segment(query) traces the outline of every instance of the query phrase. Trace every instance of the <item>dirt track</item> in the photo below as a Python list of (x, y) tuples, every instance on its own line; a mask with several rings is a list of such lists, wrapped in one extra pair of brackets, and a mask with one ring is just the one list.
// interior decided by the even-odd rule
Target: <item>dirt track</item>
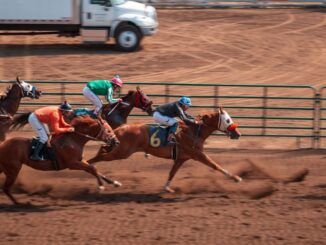
[[(124, 185), (118, 189), (109, 187), (102, 193), (97, 192), (94, 179), (86, 174), (69, 171), (57, 173), (43, 173), (24, 168), (15, 192), (20, 201), (30, 201), (36, 206), (27, 208), (14, 208), (4, 195), (0, 195), (1, 244), (111, 244), (115, 242), (126, 244), (325, 244), (326, 219), (325, 210), (326, 167), (324, 150), (288, 150), (289, 140), (242, 139), (237, 144), (223, 140), (223, 144), (213, 141), (209, 143), (210, 148), (218, 146), (210, 155), (228, 169), (244, 176), (244, 182), (240, 184), (232, 183), (198, 163), (190, 161), (178, 173), (172, 185), (179, 191), (175, 194), (159, 194), (166, 179), (170, 165), (168, 161), (152, 157), (146, 161), (141, 154), (136, 154), (130, 159), (109, 164), (100, 162), (97, 167), (103, 172), (121, 181)], [(0, 78), (11, 80), (18, 74), (26, 80), (87, 80), (97, 78), (109, 78), (117, 72), (126, 80), (133, 81), (229, 83), (313, 85), (317, 87), (325, 85), (326, 43), (326, 17), (322, 10), (272, 10), (160, 10), (158, 14), (160, 23), (159, 32), (155, 37), (144, 39), (143, 49), (138, 52), (126, 54), (117, 52), (112, 45), (92, 47), (79, 45), (79, 39), (59, 38), (50, 36), (40, 37), (0, 37)], [(281, 183), (291, 180), (305, 168), (310, 171), (303, 182)], [(91, 144), (85, 152), (86, 158), (96, 153), (96, 144)]]

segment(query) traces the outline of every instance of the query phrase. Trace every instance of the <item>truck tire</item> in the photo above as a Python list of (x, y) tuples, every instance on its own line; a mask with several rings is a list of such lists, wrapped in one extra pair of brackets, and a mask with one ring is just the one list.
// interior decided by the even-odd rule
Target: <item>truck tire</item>
[(119, 49), (123, 51), (128, 52), (135, 51), (139, 46), (142, 36), (140, 32), (137, 28), (137, 27), (130, 25), (126, 25), (119, 27), (116, 33), (115, 40), (116, 38), (116, 44)]

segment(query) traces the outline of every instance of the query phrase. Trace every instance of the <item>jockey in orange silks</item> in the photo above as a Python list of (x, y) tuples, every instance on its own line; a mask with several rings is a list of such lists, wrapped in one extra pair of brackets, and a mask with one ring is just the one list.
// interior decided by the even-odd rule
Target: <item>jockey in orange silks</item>
[(56, 135), (69, 132), (74, 132), (74, 128), (69, 125), (69, 124), (64, 121), (64, 116), (70, 116), (73, 112), (72, 107), (66, 102), (65, 102), (59, 106), (50, 106), (41, 108), (36, 110), (29, 115), (28, 121), (38, 136), (38, 141), (35, 149), (34, 150), (33, 154), (30, 159), (33, 160), (43, 160), (39, 155), (41, 150), (48, 140), (48, 134), (45, 125), (49, 127), (51, 134)]

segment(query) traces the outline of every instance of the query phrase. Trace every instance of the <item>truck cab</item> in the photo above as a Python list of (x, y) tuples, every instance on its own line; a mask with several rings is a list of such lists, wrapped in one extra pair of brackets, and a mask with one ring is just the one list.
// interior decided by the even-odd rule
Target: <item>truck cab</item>
[(156, 33), (158, 25), (156, 11), (154, 7), (141, 3), (125, 0), (23, 0), (0, 0), (0, 30), (11, 32), (0, 32), (0, 35), (32, 35), (57, 34), (60, 36), (81, 36), (84, 43), (105, 43), (109, 38), (114, 38), (119, 49), (123, 51), (133, 51), (138, 48), (143, 37), (152, 35)]
[(98, 42), (105, 41), (107, 37), (115, 38), (117, 47), (124, 51), (133, 51), (138, 47), (143, 37), (155, 34), (158, 25), (156, 11), (154, 7), (133, 1), (123, 0), (83, 0), (81, 14), (81, 30), (84, 43), (85, 42)]

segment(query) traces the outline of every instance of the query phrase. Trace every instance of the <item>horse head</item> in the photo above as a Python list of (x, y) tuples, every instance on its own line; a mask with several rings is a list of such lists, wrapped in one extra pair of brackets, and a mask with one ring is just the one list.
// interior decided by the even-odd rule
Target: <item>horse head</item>
[(112, 144), (112, 135), (114, 135), (113, 131), (110, 126), (106, 124), (106, 122), (102, 119), (101, 118), (97, 119), (92, 118), (89, 116), (77, 116), (71, 121), (71, 125), (75, 128), (75, 132), (80, 135), (81, 135), (89, 139), (95, 140), (102, 141), (107, 144)]
[(234, 123), (230, 115), (221, 107), (220, 107), (218, 111), (218, 112), (211, 114), (202, 116), (201, 119), (204, 125), (206, 125), (214, 128), (214, 129), (222, 132), (232, 139), (238, 139), (241, 135), (240, 131), (238, 129), (238, 124)]
[(36, 87), (24, 81), (20, 81), (18, 75), (16, 78), (16, 83), (14, 84), (18, 85), (21, 91), (22, 98), (23, 97), (28, 97), (33, 99), (37, 99), (41, 96), (42, 92), (38, 90), (37, 89)]
[(132, 106), (133, 106), (147, 112), (150, 116), (152, 114), (154, 110), (152, 106), (153, 103), (145, 93), (141, 90), (139, 86), (137, 86), (136, 89), (136, 91), (129, 91), (128, 94), (123, 98), (127, 100), (129, 96), (130, 98), (128, 102), (132, 104)]

